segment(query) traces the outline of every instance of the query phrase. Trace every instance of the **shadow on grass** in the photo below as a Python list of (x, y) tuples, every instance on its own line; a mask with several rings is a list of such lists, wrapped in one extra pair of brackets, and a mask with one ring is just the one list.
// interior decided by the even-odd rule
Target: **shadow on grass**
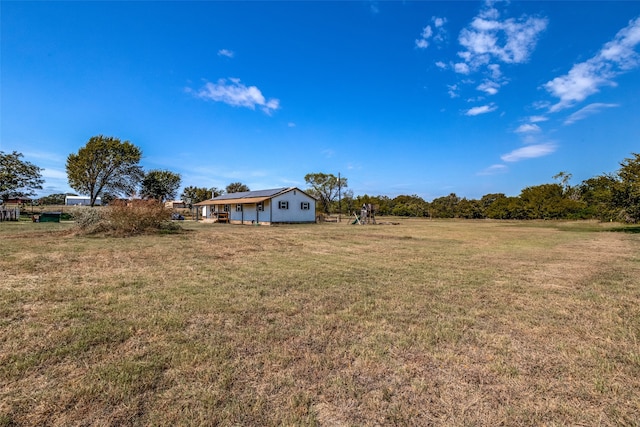
[(626, 226), (624, 227), (619, 227), (611, 229), (610, 231), (617, 232), (621, 232), (633, 234), (640, 234), (640, 226)]

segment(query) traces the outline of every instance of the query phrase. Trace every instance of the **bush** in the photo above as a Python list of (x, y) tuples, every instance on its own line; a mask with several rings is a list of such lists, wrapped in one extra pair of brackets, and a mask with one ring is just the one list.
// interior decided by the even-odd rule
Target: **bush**
[(72, 210), (72, 216), (75, 221), (76, 228), (78, 228), (82, 234), (92, 234), (107, 230), (106, 229), (106, 213), (105, 208), (77, 207)]
[(155, 201), (138, 200), (140, 201), (116, 201), (110, 206), (99, 208), (84, 208), (74, 212), (77, 228), (84, 234), (104, 233), (117, 236), (125, 236), (162, 231), (180, 229), (178, 225), (171, 222), (171, 212), (161, 204)]

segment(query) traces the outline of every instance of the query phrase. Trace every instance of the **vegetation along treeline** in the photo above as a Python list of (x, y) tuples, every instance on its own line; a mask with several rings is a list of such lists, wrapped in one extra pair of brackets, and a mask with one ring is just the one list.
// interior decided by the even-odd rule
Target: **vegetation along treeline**
[[(318, 199), (318, 209), (326, 214), (339, 213), (350, 215), (364, 204), (376, 204), (378, 215), (439, 218), (492, 219), (594, 219), (635, 223), (640, 222), (640, 154), (634, 153), (620, 163), (620, 169), (614, 173), (607, 173), (590, 178), (577, 185), (570, 185), (571, 173), (561, 172), (553, 177), (554, 182), (524, 188), (518, 196), (507, 196), (502, 193), (487, 194), (478, 199), (468, 199), (452, 193), (429, 202), (416, 195), (402, 195), (392, 198), (385, 196), (355, 195), (348, 187), (348, 179), (324, 173), (309, 173), (304, 178), (308, 186), (307, 191)], [(181, 175), (165, 170), (152, 170), (146, 173), (139, 164), (142, 154), (140, 149), (128, 141), (121, 141), (117, 138), (99, 135), (91, 138), (78, 152), (68, 156), (66, 166), (69, 185), (81, 194), (90, 196), (92, 206), (100, 196), (104, 201), (135, 195), (148, 199), (163, 201), (175, 198), (181, 183)], [(17, 152), (7, 154), (0, 151), (0, 199), (35, 196), (35, 190), (42, 189), (41, 168), (21, 159), (23, 155)], [(198, 202), (226, 193), (250, 191), (244, 183), (233, 182), (224, 189), (185, 186), (180, 197), (189, 207)], [(64, 204), (64, 194), (55, 194), (39, 198), (39, 204)]]

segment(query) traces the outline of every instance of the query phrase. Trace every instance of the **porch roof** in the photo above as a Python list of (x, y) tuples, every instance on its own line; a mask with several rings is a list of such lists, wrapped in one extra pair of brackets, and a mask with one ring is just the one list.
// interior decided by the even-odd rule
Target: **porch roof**
[(194, 205), (201, 206), (221, 205), (230, 204), (249, 204), (258, 203), (262, 202), (271, 198), (272, 197), (247, 197), (243, 198), (238, 198), (216, 199), (212, 199), (197, 203)]

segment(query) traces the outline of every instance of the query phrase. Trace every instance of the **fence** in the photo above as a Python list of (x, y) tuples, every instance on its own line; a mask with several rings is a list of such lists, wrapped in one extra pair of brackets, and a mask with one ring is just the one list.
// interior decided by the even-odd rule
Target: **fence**
[(16, 207), (17, 208), (8, 209), (4, 208), (0, 208), (0, 222), (7, 221), (18, 221), (20, 217), (20, 209)]

